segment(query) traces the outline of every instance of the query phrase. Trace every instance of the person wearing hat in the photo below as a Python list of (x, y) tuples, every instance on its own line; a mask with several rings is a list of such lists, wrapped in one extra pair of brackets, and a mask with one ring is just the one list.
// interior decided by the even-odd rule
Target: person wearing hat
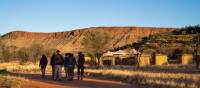
[(54, 80), (61, 80), (61, 72), (64, 60), (62, 55), (61, 55), (59, 50), (57, 50), (54, 58), (54, 67), (55, 65), (54, 74)]
[(69, 81), (72, 81), (74, 77), (74, 70), (76, 62), (74, 55), (71, 53), (66, 53), (65, 56), (64, 61), (64, 65), (65, 69), (66, 77)]
[(52, 56), (51, 57), (50, 64), (52, 68), (52, 80), (54, 78), (55, 66), (55, 61), (54, 63), (55, 59), (54, 61), (56, 53), (54, 52)]

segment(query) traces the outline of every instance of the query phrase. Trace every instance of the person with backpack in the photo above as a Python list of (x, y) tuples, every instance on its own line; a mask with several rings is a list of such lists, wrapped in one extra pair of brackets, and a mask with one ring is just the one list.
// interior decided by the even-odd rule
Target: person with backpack
[(67, 72), (68, 74), (67, 69), (68, 58), (70, 58), (69, 53), (65, 53), (64, 62), (64, 66), (65, 74), (65, 78), (68, 78), (68, 75)]
[(61, 80), (61, 73), (62, 67), (64, 60), (62, 55), (61, 55), (59, 50), (57, 50), (54, 58), (54, 64), (55, 68), (54, 73), (54, 80)]
[(45, 76), (45, 72), (48, 61), (46, 56), (43, 54), (40, 60), (39, 66), (41, 69), (42, 74), (42, 78), (46, 77)]
[(54, 63), (55, 53), (53, 53), (53, 55), (51, 57), (50, 64), (52, 68), (52, 80), (54, 77), (55, 67)]
[(84, 67), (85, 59), (84, 54), (81, 53), (83, 52), (79, 52), (78, 54), (77, 67), (78, 72), (77, 70), (78, 74), (78, 80), (83, 80), (84, 72)]
[(76, 62), (76, 61), (72, 53), (66, 53), (65, 56), (64, 61), (64, 65), (65, 69), (66, 77), (69, 81), (72, 81), (74, 77), (74, 70)]

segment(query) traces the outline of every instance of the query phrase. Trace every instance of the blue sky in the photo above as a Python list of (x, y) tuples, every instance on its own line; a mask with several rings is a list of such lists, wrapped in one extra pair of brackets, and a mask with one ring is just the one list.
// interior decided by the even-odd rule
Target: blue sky
[(200, 24), (200, 0), (0, 0), (0, 34), (4, 34), (8, 32), (16, 30), (20, 30), (38, 32), (49, 32), (66, 31), (79, 28), (95, 27), (100, 26), (134, 26), (157, 27), (180, 27), (188, 25), (193, 25)]

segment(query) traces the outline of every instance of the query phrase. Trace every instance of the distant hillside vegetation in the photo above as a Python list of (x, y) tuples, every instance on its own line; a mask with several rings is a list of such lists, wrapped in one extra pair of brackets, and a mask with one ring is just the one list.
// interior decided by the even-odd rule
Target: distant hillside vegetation
[(161, 33), (153, 35), (151, 35), (147, 37), (143, 37), (141, 41), (136, 42), (132, 44), (129, 44), (119, 48), (123, 49), (130, 48), (137, 48), (144, 53), (154, 53), (152, 52), (159, 53), (167, 54), (169, 55), (174, 54), (189, 53), (187, 54), (194, 53), (195, 48), (196, 49), (199, 49), (200, 39), (200, 26), (198, 25), (194, 26), (189, 26), (181, 28), (178, 29), (170, 32), (165, 33)]

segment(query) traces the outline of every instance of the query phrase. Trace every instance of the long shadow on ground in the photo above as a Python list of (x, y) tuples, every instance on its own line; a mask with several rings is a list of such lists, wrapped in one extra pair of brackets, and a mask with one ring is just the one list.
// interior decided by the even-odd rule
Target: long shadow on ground
[(72, 88), (134, 88), (134, 86), (129, 84), (119, 82), (115, 81), (104, 80), (100, 79), (88, 78), (83, 79), (85, 80), (80, 80), (74, 79), (73, 81), (69, 81), (64, 78), (63, 77), (61, 81), (56, 81), (52, 80), (51, 75), (47, 75), (46, 78), (41, 78), (41, 75), (37, 73), (10, 73), (10, 75), (15, 76), (25, 77), (26, 78), (32, 80), (46, 83), (51, 84), (66, 86), (70, 86)]

